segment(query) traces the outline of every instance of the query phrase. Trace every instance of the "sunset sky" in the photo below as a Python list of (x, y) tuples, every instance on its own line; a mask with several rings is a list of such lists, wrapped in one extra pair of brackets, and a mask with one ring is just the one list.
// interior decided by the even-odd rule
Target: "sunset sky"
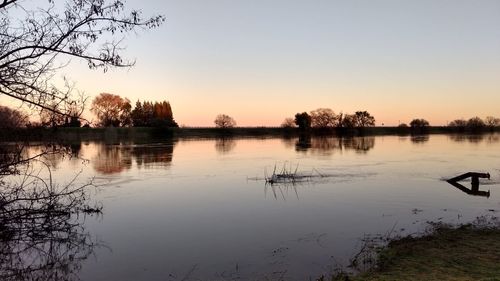
[(179, 125), (198, 126), (212, 126), (216, 114), (223, 113), (232, 116), (240, 126), (278, 125), (287, 117), (292, 117), (296, 112), (308, 111), (321, 107), (329, 107), (335, 111), (348, 113), (358, 110), (366, 110), (376, 117), (377, 125), (397, 125), (417, 117), (426, 118), (433, 125), (440, 125), (457, 118), (500, 116), (500, 0), (380, 0), (350, 1), (240, 0), (129, 0), (126, 5), (142, 9), (145, 15), (159, 13), (167, 16), (167, 22), (158, 29), (138, 33), (125, 38), (126, 56), (138, 60), (134, 68), (112, 70), (105, 74), (87, 69), (85, 61), (75, 61), (61, 72), (77, 82), (77, 86), (92, 97), (104, 91), (129, 98), (134, 104), (136, 100), (170, 100), (175, 118)]

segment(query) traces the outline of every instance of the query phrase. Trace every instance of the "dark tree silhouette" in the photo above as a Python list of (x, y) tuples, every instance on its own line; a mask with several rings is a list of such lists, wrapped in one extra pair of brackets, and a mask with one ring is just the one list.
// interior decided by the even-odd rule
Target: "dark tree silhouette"
[(326, 108), (319, 108), (310, 112), (311, 124), (312, 127), (317, 128), (333, 128), (337, 126), (338, 119), (339, 119), (332, 109)]
[(143, 102), (137, 101), (135, 107), (131, 113), (132, 122), (135, 127), (178, 127), (178, 125), (174, 120), (172, 111), (170, 103), (168, 101), (156, 102), (154, 103), (146, 101)]
[(304, 112), (302, 113), (297, 113), (295, 116), (295, 124), (302, 130), (306, 130), (311, 128), (311, 117), (308, 113)]
[(467, 122), (467, 128), (470, 130), (475, 132), (484, 129), (486, 125), (484, 121), (481, 118), (477, 117), (472, 117), (474, 118), (470, 118)]
[(231, 117), (225, 114), (219, 114), (214, 121), (215, 124), (217, 128), (231, 128), (236, 126), (236, 121)]
[(32, 106), (71, 117), (70, 107), (75, 104), (72, 87), (56, 87), (52, 82), (52, 78), (58, 70), (66, 65), (65, 61), (74, 58), (85, 60), (91, 69), (102, 69), (106, 71), (111, 67), (125, 67), (132, 66), (135, 62), (124, 59), (120, 54), (123, 49), (121, 42), (122, 34), (133, 32), (140, 28), (145, 29), (156, 28), (166, 20), (163, 16), (156, 16), (149, 18), (143, 18), (140, 10), (133, 10), (126, 12), (124, 2), (119, 0), (74, 0), (56, 1), (51, 0), (39, 2), (15, 0), (5, 0), (0, 2), (0, 93)]
[(410, 126), (413, 128), (424, 128), (429, 126), (429, 122), (427, 120), (423, 119), (414, 119), (410, 122)]
[(287, 118), (282, 122), (281, 127), (284, 128), (292, 128), (296, 127), (295, 120), (292, 118)]
[(467, 121), (463, 119), (457, 119), (452, 121), (448, 124), (448, 127), (450, 127), (454, 130), (460, 132), (466, 131), (465, 130), (467, 126)]
[(359, 128), (370, 127), (375, 126), (375, 118), (372, 116), (366, 111), (356, 111), (354, 115), (354, 120), (355, 126)]
[(339, 123), (339, 127), (345, 128), (347, 129), (351, 129), (356, 127), (356, 116), (352, 114), (343, 114), (341, 118)]
[(412, 133), (418, 133), (416, 134), (426, 133), (428, 126), (429, 128), (429, 123), (427, 120), (423, 119), (413, 119), (410, 123), (410, 125)]
[(500, 118), (498, 118), (491, 116), (487, 116), (485, 120), (485, 124), (492, 130), (495, 128), (500, 126)]
[(29, 120), (28, 116), (22, 112), (18, 110), (3, 106), (0, 106), (0, 128), (16, 128), (25, 127), (27, 124)]

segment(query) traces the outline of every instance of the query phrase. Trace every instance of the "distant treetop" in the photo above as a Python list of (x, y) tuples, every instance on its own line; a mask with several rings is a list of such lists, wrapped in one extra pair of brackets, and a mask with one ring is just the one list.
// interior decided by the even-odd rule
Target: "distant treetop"
[(219, 128), (232, 128), (236, 126), (236, 121), (231, 117), (225, 114), (221, 114), (217, 115), (214, 121), (216, 127)]
[(131, 113), (131, 117), (134, 127), (178, 127), (178, 125), (174, 119), (173, 114), (170, 103), (168, 101), (156, 102), (145, 101), (143, 102), (137, 101), (134, 109)]

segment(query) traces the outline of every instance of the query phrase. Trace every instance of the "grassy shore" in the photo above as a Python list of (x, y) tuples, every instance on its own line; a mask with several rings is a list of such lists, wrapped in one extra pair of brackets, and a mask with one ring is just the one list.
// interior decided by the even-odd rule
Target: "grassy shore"
[[(434, 226), (431, 232), (418, 238), (408, 237), (394, 240), (378, 252), (378, 259), (373, 269), (355, 276), (341, 275), (333, 277), (330, 280), (356, 280), (360, 281), (399, 280), (500, 280), (500, 229), (498, 223), (483, 225), (474, 223), (455, 227), (439, 224)], [(328, 280), (326, 277), (319, 280)]]
[[(131, 140), (157, 138), (168, 138), (172, 137), (189, 138), (248, 137), (275, 137), (280, 136), (289, 137), (304, 134), (330, 136), (355, 136), (394, 135), (427, 134), (439, 134), (446, 133), (467, 134), (471, 132), (457, 132), (448, 127), (429, 127), (424, 130), (413, 130), (410, 128), (386, 127), (374, 127), (359, 129), (331, 129), (327, 130), (315, 129), (303, 132), (295, 128), (265, 127), (241, 127), (225, 129), (211, 128), (155, 128), (143, 127), (121, 128), (63, 128), (4, 129), (0, 129), (0, 140), (4, 141), (33, 140), (53, 140), (55, 139), (69, 141), (109, 140)], [(494, 128), (493, 130), (485, 129), (474, 133), (500, 132), (500, 128)]]

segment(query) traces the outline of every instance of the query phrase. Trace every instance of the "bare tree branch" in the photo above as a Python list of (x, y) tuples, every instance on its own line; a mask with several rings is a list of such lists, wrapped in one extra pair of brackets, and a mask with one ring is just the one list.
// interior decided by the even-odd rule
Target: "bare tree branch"
[(142, 18), (140, 10), (132, 10), (126, 13), (124, 1), (118, 0), (66, 0), (63, 5), (50, 0), (36, 8), (32, 8), (30, 1), (4, 0), (0, 2), (0, 61), (0, 93), (23, 102), (32, 107), (36, 107), (64, 116), (74, 116), (75, 112), (68, 112), (68, 106), (62, 104), (74, 102), (73, 94), (61, 90), (53, 84), (53, 77), (65, 64), (59, 65), (55, 63), (77, 58), (86, 61), (90, 69), (101, 69), (105, 71), (112, 67), (129, 67), (134, 65), (134, 61), (130, 61), (122, 57), (122, 42), (117, 36), (123, 36), (138, 29), (147, 29), (156, 28), (166, 20), (164, 16), (159, 15), (148, 18)]

